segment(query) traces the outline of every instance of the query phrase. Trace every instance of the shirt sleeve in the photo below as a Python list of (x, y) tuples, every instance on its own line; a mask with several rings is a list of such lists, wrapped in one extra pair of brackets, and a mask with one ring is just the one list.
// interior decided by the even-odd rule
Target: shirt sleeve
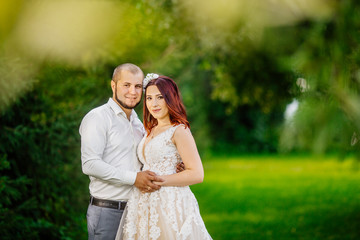
[(112, 183), (117, 184), (124, 184), (133, 185), (136, 179), (137, 173), (132, 171), (121, 170), (103, 161), (102, 156), (106, 145), (107, 131), (108, 126), (107, 126), (106, 122), (99, 114), (90, 112), (84, 118), (80, 126), (79, 132), (81, 136), (81, 152), (82, 170), (84, 174)]

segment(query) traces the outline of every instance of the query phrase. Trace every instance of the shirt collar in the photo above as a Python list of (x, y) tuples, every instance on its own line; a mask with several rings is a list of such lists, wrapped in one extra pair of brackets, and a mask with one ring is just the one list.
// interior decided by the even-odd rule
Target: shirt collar
[[(127, 118), (127, 115), (126, 114), (120, 106), (111, 98), (109, 98), (108, 103), (110, 107), (114, 112), (117, 115), (123, 115), (123, 117)], [(138, 116), (134, 110), (132, 108), (132, 111), (130, 117), (130, 121), (131, 121), (136, 118), (138, 118)]]

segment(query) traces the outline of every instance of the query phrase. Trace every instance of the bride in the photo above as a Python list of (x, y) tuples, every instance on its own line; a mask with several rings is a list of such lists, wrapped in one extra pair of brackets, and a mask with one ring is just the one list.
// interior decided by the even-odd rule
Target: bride
[[(123, 217), (121, 221), (116, 239), (148, 239), (157, 240), (188, 239), (199, 240), (211, 239), (200, 214), (197, 201), (189, 186), (203, 181), (204, 174), (202, 165), (193, 136), (190, 131), (185, 109), (180, 97), (177, 85), (171, 78), (154, 74), (148, 74), (144, 80), (145, 99), (144, 104), (144, 125), (147, 133), (138, 146), (137, 153), (140, 160), (143, 164), (143, 171), (148, 170), (153, 171), (162, 178), (163, 182), (153, 182), (161, 186), (160, 190), (153, 192), (142, 192), (137, 188), (133, 188), (133, 193), (129, 200)], [(185, 170), (176, 174), (176, 165), (182, 161), (185, 165)]]

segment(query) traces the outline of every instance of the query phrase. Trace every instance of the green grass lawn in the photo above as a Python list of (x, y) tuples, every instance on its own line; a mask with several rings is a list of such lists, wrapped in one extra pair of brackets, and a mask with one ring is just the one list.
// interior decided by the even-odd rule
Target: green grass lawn
[(351, 158), (340, 161), (335, 157), (298, 156), (275, 156), (253, 156), (233, 158), (216, 158), (203, 160), (205, 172), (205, 178), (203, 183), (191, 187), (198, 200), (202, 216), (208, 229), (214, 240), (221, 239), (242, 239), (246, 240), (257, 239), (274, 239), (278, 240), (289, 239), (333, 240), (360, 239), (360, 171), (355, 161)]

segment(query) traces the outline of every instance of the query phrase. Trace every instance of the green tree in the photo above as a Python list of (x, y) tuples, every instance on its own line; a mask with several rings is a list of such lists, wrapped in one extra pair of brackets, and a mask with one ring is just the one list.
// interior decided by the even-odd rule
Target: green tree
[(309, 149), (320, 153), (330, 150), (339, 150), (343, 153), (352, 152), (359, 154), (360, 110), (360, 99), (359, 56), (360, 36), (358, 30), (360, 26), (360, 18), (358, 14), (360, 6), (356, 1), (347, 0), (337, 2), (336, 12), (329, 20), (305, 22), (295, 27), (305, 36), (294, 51), (288, 58), (289, 67), (300, 73), (306, 82), (299, 94), (300, 106), (294, 117), (286, 123), (282, 136), (282, 145), (284, 149)]

